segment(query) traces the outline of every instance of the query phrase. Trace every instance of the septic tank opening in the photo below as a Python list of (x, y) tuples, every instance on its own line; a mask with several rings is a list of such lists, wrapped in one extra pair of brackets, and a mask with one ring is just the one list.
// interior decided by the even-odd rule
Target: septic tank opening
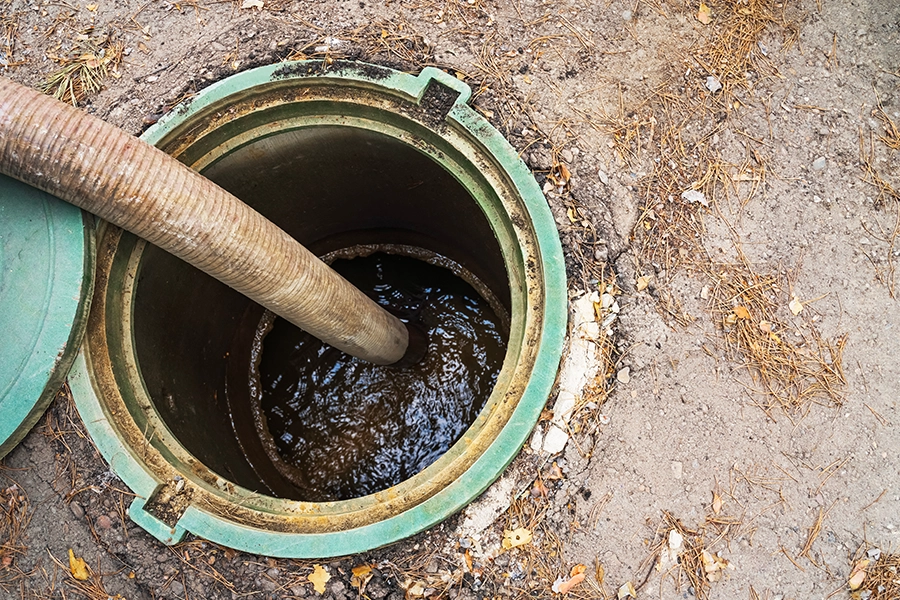
[[(408, 369), (372, 368), (305, 337), (287, 323), (272, 322), (257, 305), (178, 259), (149, 245), (143, 249), (133, 303), (134, 346), (143, 381), (162, 420), (185, 448), (208, 468), (251, 490), (282, 498), (309, 501), (345, 500), (376, 492), (407, 479), (442, 455), (472, 423), (490, 394), (503, 361), (509, 324), (510, 292), (501, 251), (487, 218), (469, 193), (447, 170), (411, 145), (378, 132), (353, 127), (318, 126), (282, 132), (252, 141), (208, 166), (202, 173), (261, 212), (310, 249), (335, 261), (333, 266), (404, 319), (403, 308), (430, 311), (425, 320), (450, 319), (451, 333), (431, 322), (429, 355), (418, 367)], [(409, 286), (452, 289), (445, 303), (404, 306)], [(300, 359), (305, 352), (317, 355), (312, 362)], [(380, 390), (387, 382), (399, 387)]]
[[(129, 517), (164, 543), (177, 543), (187, 532), (229, 547), (272, 556), (318, 558), (362, 552), (410, 536), (452, 515), (484, 491), (519, 451), (543, 410), (558, 368), (566, 326), (566, 286), (562, 254), (553, 219), (532, 174), (497, 130), (466, 104), (472, 91), (452, 75), (431, 67), (414, 76), (379, 67), (337, 62), (323, 71), (321, 62), (288, 63), (246, 71), (205, 89), (189, 103), (174, 110), (144, 134), (144, 139), (235, 192), (318, 254), (347, 259), (385, 252), (423, 259), (462, 276), (508, 325), (502, 366), (486, 403), (459, 439), (433, 463), (391, 488), (352, 499), (323, 502), (297, 501), (296, 486), (272, 491), (284, 474), (235, 434), (227, 399), (234, 388), (226, 372), (229, 363), (249, 365), (249, 356), (237, 361), (242, 331), (256, 332), (262, 315), (241, 296), (115, 227), (102, 228), (98, 241), (96, 286), (84, 344), (69, 379), (77, 407), (99, 450), (135, 494)], [(234, 425), (247, 427), (257, 440), (254, 419), (235, 417)]]

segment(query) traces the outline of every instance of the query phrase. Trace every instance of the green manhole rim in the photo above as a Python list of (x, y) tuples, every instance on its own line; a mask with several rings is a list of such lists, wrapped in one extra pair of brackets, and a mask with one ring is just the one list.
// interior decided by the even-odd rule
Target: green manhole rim
[[(509, 420), (489, 446), (463, 474), (426, 500), (388, 518), (351, 529), (313, 533), (277, 532), (228, 520), (191, 504), (172, 528), (143, 510), (146, 497), (137, 497), (131, 507), (131, 518), (164, 542), (175, 543), (187, 532), (227, 546), (266, 555), (292, 557), (325, 557), (356, 553), (382, 546), (417, 533), (454, 514), (485, 490), (515, 457), (530, 434), (551, 391), (561, 355), (567, 320), (565, 271), (558, 234), (547, 204), (531, 173), (505, 139), (466, 103), (470, 94), (469, 87), (438, 69), (427, 68), (418, 77), (379, 67), (354, 63), (336, 65), (333, 71), (321, 73), (321, 63), (303, 62), (267, 66), (238, 74), (207, 88), (186, 107), (177, 108), (142, 137), (148, 142), (159, 144), (177, 131), (185, 115), (193, 115), (247, 89), (291, 80), (322, 81), (336, 79), (414, 101), (420, 100), (432, 79), (460, 93), (446, 118), (460, 128), (500, 165), (528, 214), (538, 252), (543, 290), (542, 328), (530, 377)], [(76, 403), (91, 436), (114, 471), (137, 493), (151, 493), (163, 484), (121, 438), (98, 397), (90, 376), (90, 355), (81, 352), (69, 380)], [(308, 509), (312, 503), (299, 503)]]

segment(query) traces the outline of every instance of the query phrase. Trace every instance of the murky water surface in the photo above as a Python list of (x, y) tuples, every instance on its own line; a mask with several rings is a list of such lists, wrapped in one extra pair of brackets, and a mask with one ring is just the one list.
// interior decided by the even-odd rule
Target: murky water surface
[(505, 354), (505, 334), (495, 313), (470, 285), (446, 269), (407, 257), (375, 254), (369, 257), (335, 261), (332, 267), (382, 305), (406, 322), (417, 322), (427, 330), (429, 341), (428, 354), (417, 366), (402, 368), (369, 364), (328, 346), (283, 320), (278, 318), (264, 339), (259, 371), (262, 409), (269, 432), (284, 463), (282, 470), (310, 501), (348, 499), (379, 491), (405, 480), (431, 464), (456, 442), (476, 417), (491, 392)]

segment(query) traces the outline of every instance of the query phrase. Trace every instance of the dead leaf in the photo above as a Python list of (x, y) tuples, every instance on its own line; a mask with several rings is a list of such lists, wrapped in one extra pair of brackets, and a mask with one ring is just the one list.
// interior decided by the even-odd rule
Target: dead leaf
[(548, 492), (547, 488), (541, 479), (536, 479), (534, 485), (531, 490), (532, 497), (548, 497)]
[(871, 561), (867, 559), (863, 559), (856, 562), (852, 570), (849, 579), (848, 584), (851, 590), (857, 590), (862, 586), (867, 574), (867, 568)]
[(750, 319), (750, 312), (745, 306), (739, 305), (734, 308), (733, 310), (735, 314), (738, 319), (743, 319), (745, 320)]
[(363, 564), (352, 568), (351, 584), (359, 590), (361, 595), (364, 591), (366, 585), (373, 576), (372, 570), (373, 570), (372, 565), (367, 564)]
[(501, 545), (507, 550), (531, 543), (533, 537), (532, 532), (528, 529), (523, 527), (512, 531), (508, 530), (504, 530), (504, 536)]
[(364, 564), (355, 567), (351, 570), (354, 577), (362, 578), (370, 574), (372, 570), (372, 566), (368, 564)]
[(712, 509), (715, 515), (718, 515), (721, 511), (723, 505), (723, 501), (717, 492), (713, 491)]
[(801, 302), (797, 298), (796, 296), (792, 296), (792, 298), (789, 304), (789, 307), (793, 315), (796, 316), (800, 314), (804, 308)]
[(97, 10), (98, 6), (98, 4), (97, 4), (93, 3), (95, 4), (90, 4), (86, 5), (86, 9), (89, 11), (94, 12)]
[(705, 3), (701, 2), (696, 18), (703, 24), (706, 25), (710, 24), (712, 19), (710, 7), (705, 4)]
[(632, 583), (633, 582), (628, 581), (619, 588), (617, 594), (617, 599), (622, 600), (629, 597), (633, 598), (637, 598), (637, 593)]
[(765, 333), (771, 334), (772, 332), (772, 324), (769, 322), (764, 320), (759, 323), (759, 329)]
[(528, 75), (524, 75), (523, 79), (525, 83), (530, 85), (531, 84), (533, 83), (532, 78)]
[(320, 594), (324, 594), (326, 590), (326, 583), (330, 580), (331, 576), (325, 568), (318, 564), (315, 564), (312, 573), (308, 576), (308, 580), (312, 583), (316, 592)]
[(467, 571), (471, 573), (473, 570), (473, 560), (472, 555), (470, 549), (466, 548), (464, 554), (464, 558)]
[(68, 552), (70, 571), (73, 577), (77, 580), (84, 581), (89, 579), (90, 574), (89, 569), (85, 561), (81, 558), (75, 557), (73, 550), (70, 548)]
[(647, 289), (651, 280), (650, 276), (641, 276), (637, 278), (636, 286), (636, 290), (639, 292)]
[(9, 554), (0, 554), (0, 567), (6, 568), (10, 567), (13, 561), (13, 556)]
[(704, 549), (701, 553), (701, 559), (706, 577), (709, 582), (715, 582), (721, 579), (723, 571), (727, 569), (734, 569), (734, 566), (725, 559), (717, 555), (715, 555)]
[(604, 580), (605, 576), (605, 571), (602, 565), (598, 562), (596, 562), (595, 567), (595, 578), (598, 584), (602, 584)]
[(703, 206), (708, 208), (710, 204), (704, 193), (698, 190), (688, 189), (681, 193), (681, 198), (691, 203), (699, 203)]
[(565, 595), (574, 587), (580, 583), (585, 579), (587, 566), (580, 564), (572, 568), (569, 579), (567, 580), (563, 580), (559, 577), (552, 587), (553, 592)]
[(423, 597), (425, 593), (426, 587), (424, 583), (420, 581), (416, 581), (415, 583), (410, 582), (410, 586), (406, 587), (406, 592), (407, 598), (416, 598)]
[(554, 461), (551, 466), (548, 474), (545, 479), (552, 480), (561, 480), (565, 477), (556, 461)]

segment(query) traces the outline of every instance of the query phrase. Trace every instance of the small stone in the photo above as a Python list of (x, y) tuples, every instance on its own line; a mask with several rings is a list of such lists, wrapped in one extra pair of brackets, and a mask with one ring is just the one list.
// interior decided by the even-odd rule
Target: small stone
[(830, 130), (826, 127), (821, 127), (818, 131), (819, 135), (826, 136), (830, 134)]
[(344, 595), (346, 591), (346, 586), (341, 580), (335, 580), (330, 586), (330, 590), (333, 595), (338, 597)]
[(390, 590), (385, 585), (377, 576), (370, 581), (365, 590), (367, 596), (372, 600), (382, 600), (387, 596)]
[(715, 76), (711, 75), (706, 78), (705, 87), (712, 93), (716, 93), (722, 89), (722, 84)]
[(78, 502), (72, 501), (69, 505), (70, 510), (77, 519), (82, 519), (84, 516), (84, 510)]
[(616, 377), (619, 383), (626, 384), (630, 382), (630, 368), (626, 366), (619, 370)]
[(812, 165), (812, 169), (821, 171), (821, 170), (825, 169), (826, 165), (826, 157), (818, 157), (813, 161)]
[(631, 10), (626, 10), (621, 13), (622, 20), (627, 21), (631, 21), (633, 17), (633, 14)]
[(278, 588), (278, 584), (274, 581), (268, 578), (262, 578), (257, 582), (261, 590), (271, 593), (276, 591)]
[(183, 584), (179, 581), (173, 580), (169, 586), (169, 590), (172, 596), (177, 597), (183, 597), (184, 593), (184, 588)]
[(609, 177), (607, 173), (602, 170), (598, 170), (598, 177), (603, 184), (608, 186), (609, 184)]
[(529, 164), (532, 168), (540, 170), (549, 170), (552, 166), (552, 158), (548, 150), (542, 147), (539, 147), (532, 151), (529, 156)]
[(109, 530), (112, 526), (112, 522), (110, 518), (104, 514), (100, 514), (95, 521), (96, 526), (100, 529), (105, 530)]
[(568, 164), (572, 163), (574, 159), (574, 154), (567, 148), (562, 150), (560, 154), (564, 162)]
[(679, 461), (671, 461), (671, 467), (673, 475), (676, 479), (681, 479), (683, 474), (683, 463)]

